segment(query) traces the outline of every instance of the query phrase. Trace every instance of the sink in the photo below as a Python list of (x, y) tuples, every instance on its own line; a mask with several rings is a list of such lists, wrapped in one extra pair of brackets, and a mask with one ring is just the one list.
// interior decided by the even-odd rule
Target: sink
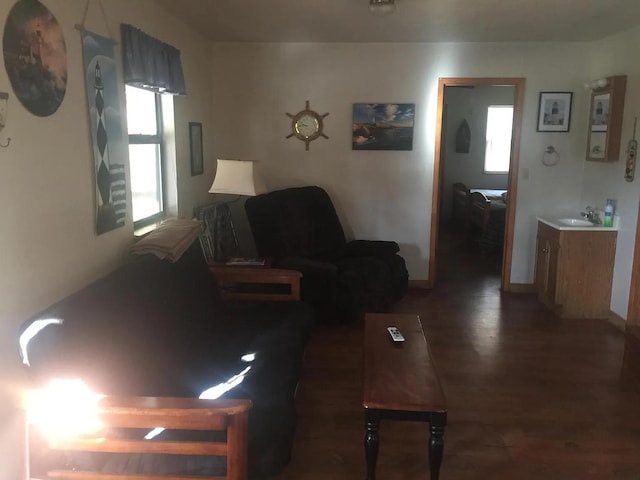
[(561, 218), (557, 221), (568, 226), (579, 227), (593, 227), (594, 225), (593, 223), (587, 220), (580, 218)]

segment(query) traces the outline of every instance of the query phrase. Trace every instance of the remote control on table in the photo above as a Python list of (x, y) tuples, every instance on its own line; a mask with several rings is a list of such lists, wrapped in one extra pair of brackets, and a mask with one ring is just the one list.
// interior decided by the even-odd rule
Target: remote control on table
[(387, 328), (387, 332), (388, 330), (390, 336), (394, 343), (400, 343), (405, 341), (405, 339), (401, 333), (397, 328), (398, 327), (391, 326)]

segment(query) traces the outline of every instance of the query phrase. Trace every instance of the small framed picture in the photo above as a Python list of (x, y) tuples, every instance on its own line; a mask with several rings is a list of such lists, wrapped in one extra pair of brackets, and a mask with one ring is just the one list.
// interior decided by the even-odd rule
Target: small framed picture
[(537, 129), (538, 132), (568, 132), (570, 128), (571, 110), (573, 92), (540, 92)]
[(194, 176), (203, 174), (204, 170), (203, 159), (203, 144), (202, 123), (196, 122), (189, 122), (190, 160), (191, 158), (191, 175)]
[(596, 132), (606, 132), (607, 130), (609, 112), (610, 92), (599, 94), (595, 94), (592, 96), (591, 115), (591, 131)]

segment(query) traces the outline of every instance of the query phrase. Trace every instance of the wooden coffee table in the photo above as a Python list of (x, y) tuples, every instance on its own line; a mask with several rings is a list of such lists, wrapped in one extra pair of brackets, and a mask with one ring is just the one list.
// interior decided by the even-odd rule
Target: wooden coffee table
[[(364, 355), (363, 373), (364, 377), (364, 389), (363, 404), (365, 416), (365, 448), (367, 468), (367, 480), (374, 480), (379, 444), (378, 432), (381, 419), (409, 420), (429, 422), (430, 426), (429, 456), (431, 480), (438, 480), (444, 445), (443, 438), (447, 415), (446, 400), (435, 370), (429, 347), (418, 316), (414, 314), (367, 314), (365, 320)], [(393, 343), (387, 331), (388, 326), (396, 326), (405, 338), (405, 342), (398, 344)]]

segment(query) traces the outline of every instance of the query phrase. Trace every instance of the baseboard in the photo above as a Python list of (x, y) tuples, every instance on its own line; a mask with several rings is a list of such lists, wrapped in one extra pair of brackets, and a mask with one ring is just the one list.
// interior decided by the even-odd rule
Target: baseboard
[(429, 284), (428, 280), (409, 280), (408, 285), (410, 288), (429, 289)]
[[(510, 283), (506, 291), (514, 293), (525, 293), (532, 294), (536, 293), (536, 288), (535, 284), (522, 284)], [(410, 288), (429, 289), (431, 288), (428, 280), (409, 280), (408, 285)]]
[(508, 286), (508, 291), (512, 293), (532, 293), (530, 294), (536, 293), (536, 288), (535, 284), (519, 283), (510, 283)]
[(609, 322), (622, 332), (625, 332), (626, 322), (626, 320), (614, 312), (610, 310), (608, 318)]

